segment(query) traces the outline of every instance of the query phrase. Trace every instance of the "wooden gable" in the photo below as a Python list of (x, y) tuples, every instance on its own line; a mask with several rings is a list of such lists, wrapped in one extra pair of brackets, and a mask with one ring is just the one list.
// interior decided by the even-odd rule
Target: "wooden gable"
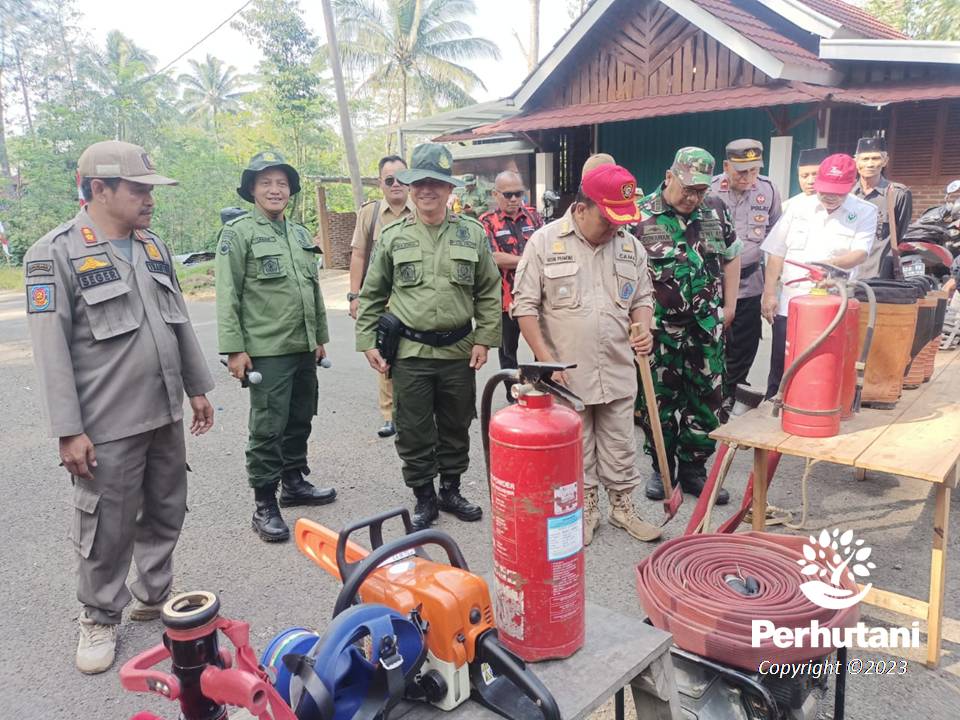
[(637, 0), (614, 9), (580, 44), (540, 94), (535, 104), (538, 109), (580, 104), (619, 101), (643, 97), (766, 84), (771, 80), (763, 73), (657, 0)]

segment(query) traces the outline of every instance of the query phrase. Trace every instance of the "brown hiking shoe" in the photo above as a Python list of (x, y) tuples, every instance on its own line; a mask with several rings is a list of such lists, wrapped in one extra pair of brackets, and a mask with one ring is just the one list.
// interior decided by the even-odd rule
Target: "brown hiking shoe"
[(647, 542), (655, 541), (661, 537), (661, 531), (657, 528), (643, 520), (638, 516), (632, 501), (632, 489), (621, 491), (612, 490), (608, 492), (611, 506), (609, 521), (611, 525), (624, 530), (636, 539)]
[(592, 488), (585, 488), (583, 524), (584, 546), (590, 546), (601, 518), (599, 508), (599, 490), (596, 486)]
[(101, 624), (88, 617), (85, 611), (78, 618), (80, 632), (76, 658), (76, 667), (85, 674), (94, 674), (101, 673), (109, 669), (114, 662), (118, 624)]
[(129, 619), (133, 621), (137, 621), (141, 622), (152, 621), (160, 618), (161, 612), (166, 600), (162, 600), (156, 603), (151, 604), (143, 602), (137, 598), (134, 598), (129, 614)]

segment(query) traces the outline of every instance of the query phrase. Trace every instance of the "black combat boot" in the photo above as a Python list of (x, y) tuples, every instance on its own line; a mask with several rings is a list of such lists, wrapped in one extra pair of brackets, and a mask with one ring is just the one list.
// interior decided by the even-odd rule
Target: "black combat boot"
[(460, 494), (460, 478), (456, 476), (441, 476), (440, 485), (439, 509), (452, 514), (462, 521), (472, 522), (480, 520), (482, 516), (482, 508), (478, 505), (471, 503)]
[(437, 496), (432, 481), (429, 483), (414, 488), (414, 493), (417, 499), (412, 520), (412, 527), (414, 531), (423, 530), (429, 528), (431, 524), (439, 518)]
[[(703, 462), (697, 463), (692, 463), (680, 462), (677, 476), (684, 493), (699, 497), (704, 488), (707, 477), (707, 471)], [(716, 501), (716, 505), (726, 505), (729, 501), (729, 494), (725, 489), (721, 488), (717, 494)]]
[(283, 542), (289, 539), (290, 532), (281, 515), (276, 498), (276, 483), (255, 488), (255, 494), (256, 510), (252, 518), (252, 527), (265, 542)]
[(321, 505), (328, 504), (334, 501), (336, 497), (336, 490), (317, 488), (305, 480), (303, 476), (309, 474), (309, 468), (305, 468), (286, 470), (282, 472), (282, 489), (279, 500), (279, 506), (284, 507), (310, 505)]
[[(649, 500), (661, 501), (665, 498), (663, 483), (656, 459), (652, 460), (653, 469), (645, 487), (645, 495)], [(674, 483), (676, 482), (676, 476), (672, 461), (670, 461), (670, 473)]]

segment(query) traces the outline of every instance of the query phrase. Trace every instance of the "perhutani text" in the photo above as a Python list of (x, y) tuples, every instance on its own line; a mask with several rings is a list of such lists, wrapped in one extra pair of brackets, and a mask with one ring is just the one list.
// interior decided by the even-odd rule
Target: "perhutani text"
[(893, 648), (920, 648), (920, 621), (914, 621), (910, 627), (870, 627), (861, 622), (852, 627), (821, 627), (817, 620), (812, 620), (810, 627), (796, 628), (779, 627), (769, 620), (752, 620), (752, 647), (760, 647), (764, 641), (772, 641), (777, 648), (833, 648), (850, 647), (874, 649)]

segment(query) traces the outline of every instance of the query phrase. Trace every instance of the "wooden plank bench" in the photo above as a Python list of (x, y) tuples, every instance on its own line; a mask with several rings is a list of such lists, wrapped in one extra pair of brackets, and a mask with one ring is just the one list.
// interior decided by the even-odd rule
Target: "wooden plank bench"
[(733, 419), (712, 433), (711, 437), (721, 442), (754, 449), (754, 486), (752, 516), (753, 530), (765, 530), (768, 458), (770, 451), (853, 467), (859, 473), (878, 471), (933, 483), (936, 496), (933, 523), (930, 587), (926, 601), (873, 588), (863, 602), (927, 621), (927, 666), (936, 667), (941, 659), (943, 601), (946, 578), (946, 559), (951, 491), (960, 483), (960, 396), (960, 353), (939, 353), (933, 378), (919, 389), (906, 391), (893, 410), (864, 409), (857, 417), (843, 423), (840, 434), (831, 438), (804, 438), (782, 431), (781, 420), (755, 410)]

